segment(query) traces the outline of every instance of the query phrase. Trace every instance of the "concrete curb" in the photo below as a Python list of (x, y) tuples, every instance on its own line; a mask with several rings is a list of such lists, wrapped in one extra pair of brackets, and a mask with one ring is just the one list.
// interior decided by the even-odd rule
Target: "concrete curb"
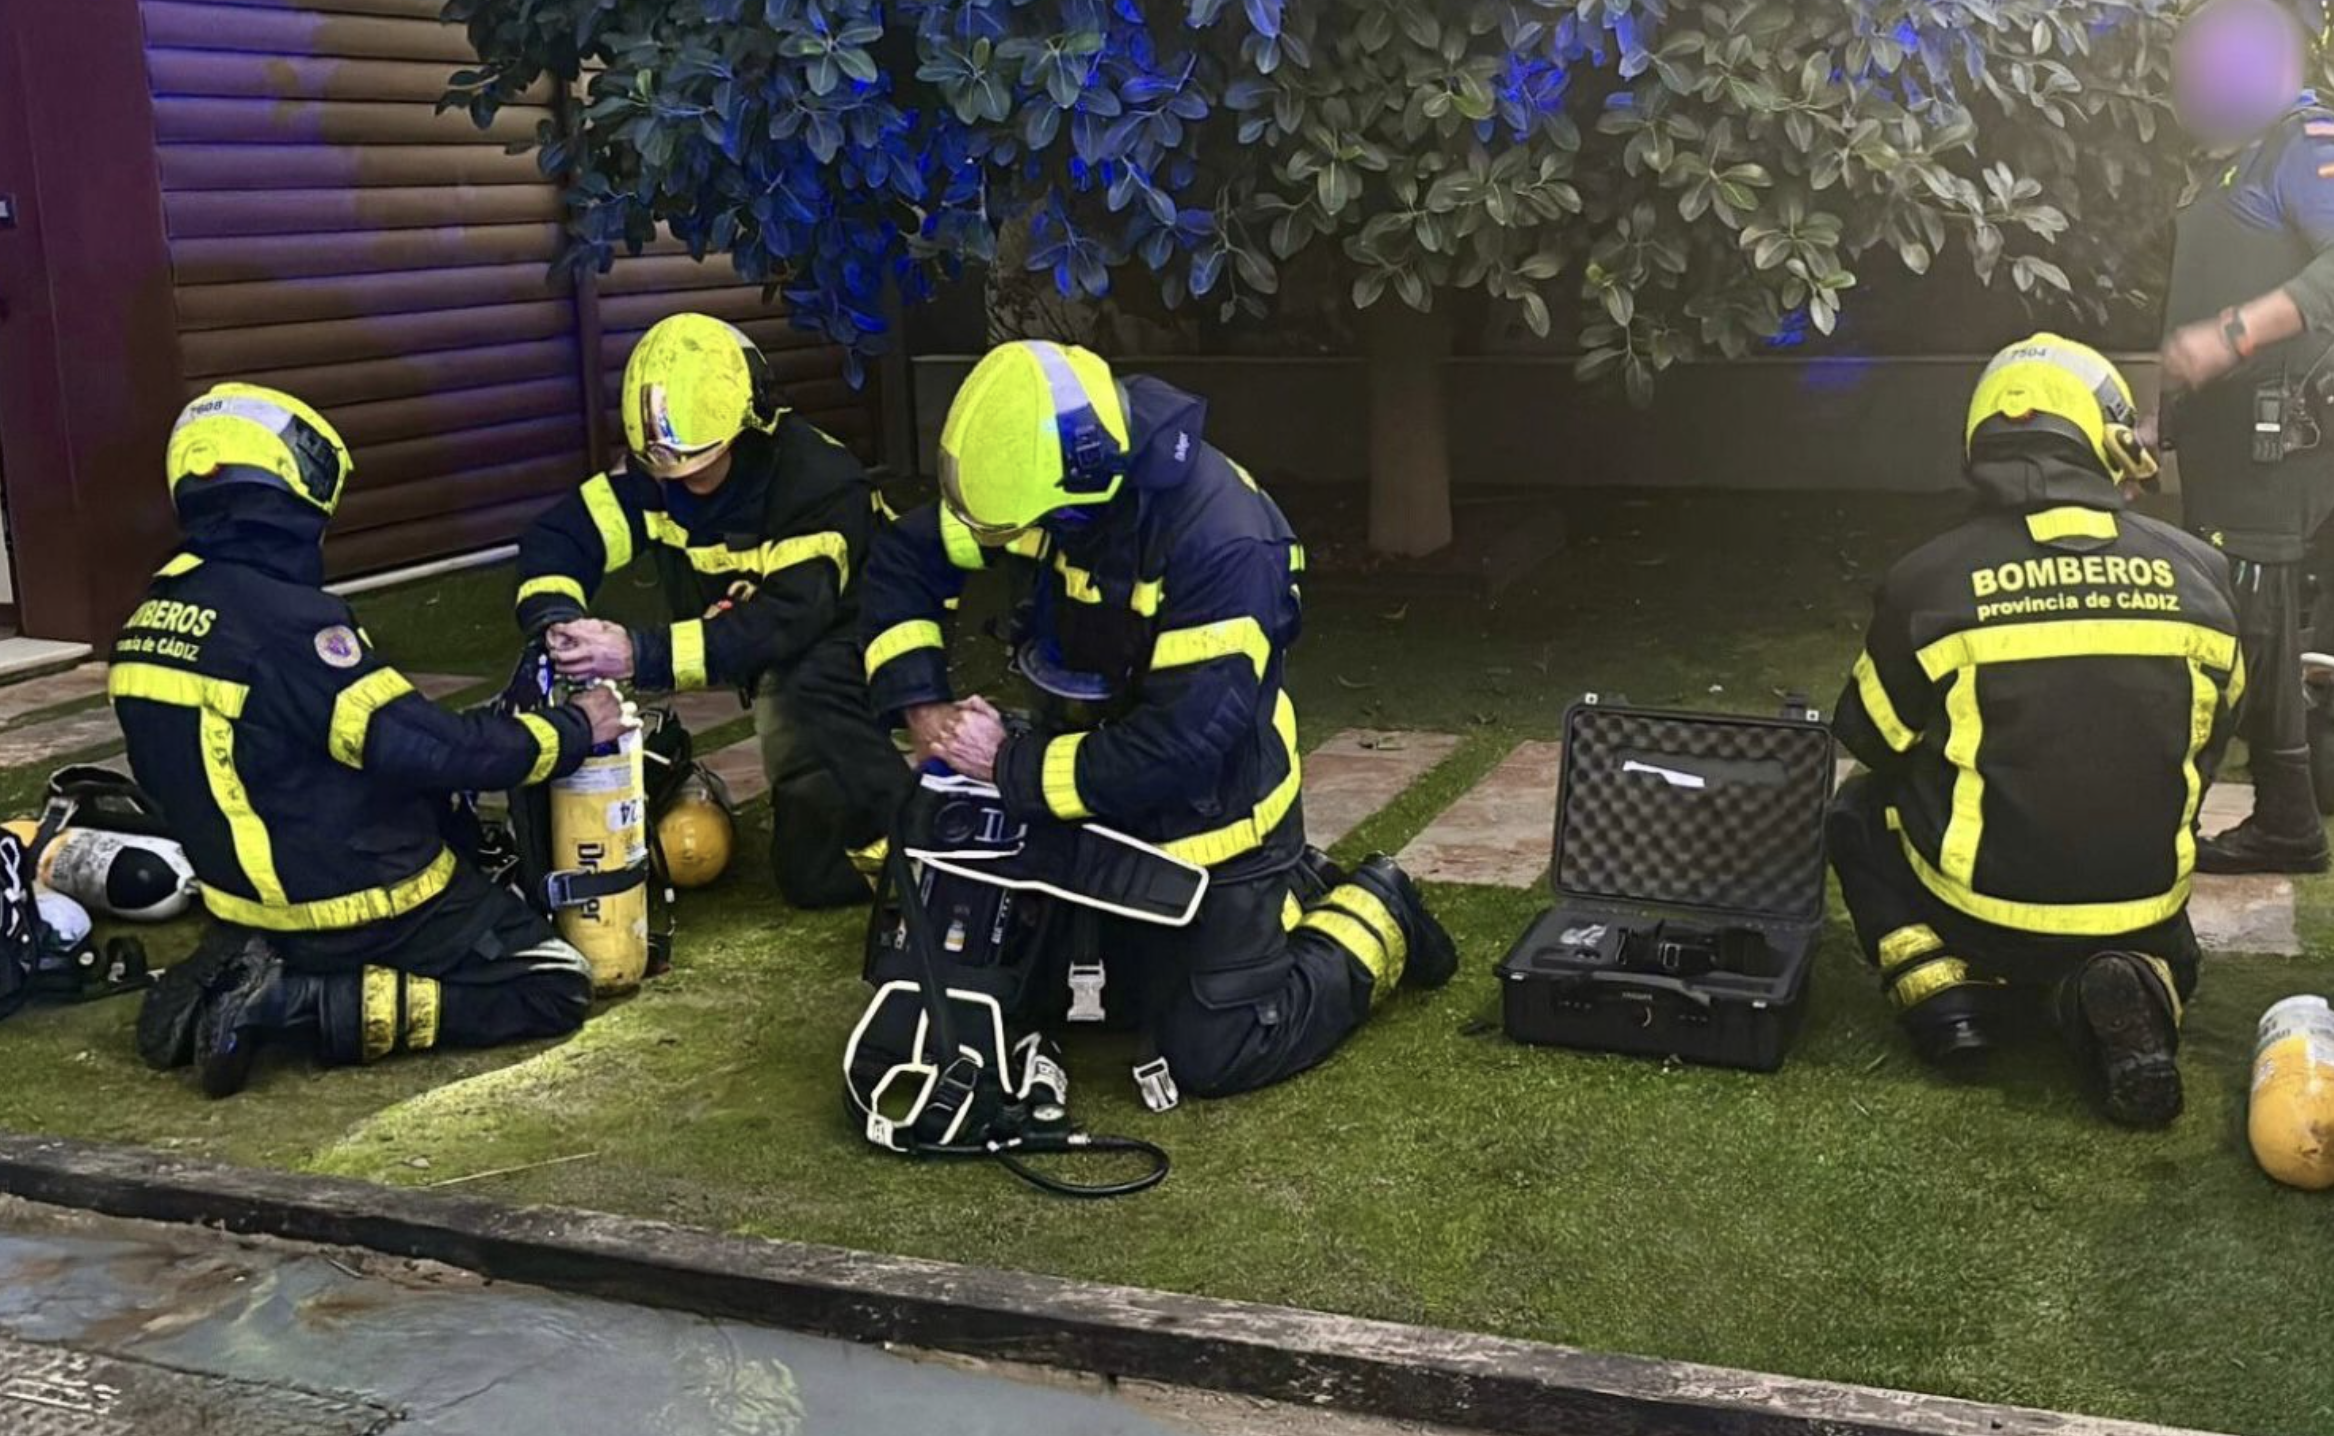
[(988, 1358), (1214, 1389), (1388, 1417), (1533, 1436), (2196, 1436), (2167, 1428), (1576, 1350), (1520, 1341), (793, 1243), (736, 1238), (659, 1222), (381, 1187), (354, 1181), (234, 1168), (131, 1147), (0, 1135), (0, 1193), (127, 1218), (184, 1222), (440, 1261), (492, 1277), (866, 1343), (889, 1342)]

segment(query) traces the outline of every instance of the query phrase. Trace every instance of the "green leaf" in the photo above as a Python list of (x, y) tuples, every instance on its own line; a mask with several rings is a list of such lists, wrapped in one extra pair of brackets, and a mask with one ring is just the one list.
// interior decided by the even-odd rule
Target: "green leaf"
[(1546, 302), (1538, 292), (1526, 289), (1518, 300), (1527, 324), (1535, 335), (1544, 338), (1548, 336), (1551, 326), (1550, 314)]

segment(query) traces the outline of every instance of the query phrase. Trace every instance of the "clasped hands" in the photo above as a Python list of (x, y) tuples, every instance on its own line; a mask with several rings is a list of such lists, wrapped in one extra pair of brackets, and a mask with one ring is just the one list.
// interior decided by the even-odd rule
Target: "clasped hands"
[(601, 619), (585, 617), (554, 624), (545, 630), (545, 645), (555, 670), (561, 678), (577, 681), (630, 679), (635, 666), (631, 633), (622, 625)]
[(983, 782), (994, 783), (997, 758), (1008, 735), (1002, 716), (985, 698), (975, 695), (960, 702), (924, 704), (907, 710), (905, 718), (917, 763), (938, 760), (958, 774)]

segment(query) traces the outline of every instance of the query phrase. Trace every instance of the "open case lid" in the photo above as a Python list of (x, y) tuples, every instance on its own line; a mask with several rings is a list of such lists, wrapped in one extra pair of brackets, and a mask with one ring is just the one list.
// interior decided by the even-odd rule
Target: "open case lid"
[(1551, 879), (1560, 898), (1691, 909), (1780, 921), (1817, 922), (1824, 912), (1826, 862), (1824, 820), (1835, 778), (1835, 748), (1831, 732), (1813, 715), (1774, 719), (1650, 710), (1601, 703), (1593, 695), (1568, 710)]

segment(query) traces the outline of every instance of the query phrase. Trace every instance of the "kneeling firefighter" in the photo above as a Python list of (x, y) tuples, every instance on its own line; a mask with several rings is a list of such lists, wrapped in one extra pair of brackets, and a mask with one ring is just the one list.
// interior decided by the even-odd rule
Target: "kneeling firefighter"
[(590, 998), (590, 967), (538, 914), (447, 844), (451, 793), (543, 782), (576, 769), (590, 749), (625, 732), (624, 705), (605, 689), (524, 719), (448, 713), (375, 654), (347, 604), (324, 591), (321, 540), (354, 468), (346, 447), (323, 416), (286, 393), (226, 383), (193, 402), (180, 417), (168, 448), (168, 480), (185, 537), (114, 644), (109, 686), (138, 784), (155, 799), (195, 868), (212, 921), (192, 958), (173, 967), (150, 995), (138, 1029), (142, 1056), (157, 1068), (195, 1064), (213, 1096), (240, 1090), (261, 1041), (304, 1039), (325, 1062), (353, 1063), (436, 1046), (478, 1046), (565, 1034), (582, 1024)]
[[(1388, 858), (1374, 858), (1348, 877), (1305, 846), (1295, 712), (1284, 687), (1286, 652), (1299, 634), (1302, 551), (1277, 507), (1239, 467), (1203, 440), (1201, 401), (1151, 378), (1118, 379), (1098, 356), (1049, 342), (1012, 342), (985, 356), (954, 400), (941, 438), (941, 497), (877, 536), (862, 604), (868, 678), (878, 712), (905, 721), (920, 756), (997, 790), (1002, 816), (1033, 831), (1089, 825), (1207, 875), (1204, 897), (1181, 925), (1099, 911), (1073, 981), (1077, 1010), (1139, 1028), (1147, 1039), (1138, 1084), (1155, 1110), (1186, 1094), (1220, 1097), (1272, 1084), (1321, 1063), (1397, 986), (1440, 987), (1455, 971), (1455, 949), (1408, 877)], [(943, 626), (972, 573), (1018, 565), (1032, 585), (1024, 612), (1020, 668), (1059, 693), (1079, 693), (1093, 711), (1082, 716), (1057, 706), (1030, 729), (1015, 729), (982, 697), (954, 698)]]
[[(517, 619), (530, 636), (543, 635), (561, 677), (625, 680), (651, 692), (729, 687), (749, 693), (772, 796), (774, 868), (781, 893), (796, 906), (814, 908), (865, 903), (880, 841), (912, 778), (869, 706), (856, 632), (858, 589), (869, 542), (885, 513), (859, 462), (845, 447), (786, 406), (767, 362), (744, 333), (710, 316), (683, 313), (658, 323), (638, 343), (626, 367), (622, 398), (629, 466), (593, 478), (539, 519), (520, 541)], [(605, 577), (627, 566), (637, 554), (653, 554), (673, 622), (635, 630), (587, 615), (586, 607)]]
[(1883, 581), (1866, 644), (1836, 709), (1838, 736), (1871, 772), (1842, 786), (1829, 820), (1830, 853), (1861, 942), (1921, 1054), (1938, 1062), (1966, 1059), (1995, 1043), (2007, 1004), (2041, 995), (2098, 1081), (2109, 1117), (2126, 1125), (2167, 1125), (2184, 1104), (2175, 1055), (2181, 1009), (2197, 981), (2198, 947), (2188, 916), (2199, 807), (2234, 725), (2246, 678), (2226, 561), (2205, 541), (2125, 509), (2122, 485), (2152, 480), (2156, 464), (2135, 438), (2131, 391), (2096, 351), (2046, 333), (2004, 350), (1982, 376), (1967, 416), (1967, 475), (1983, 501), (1980, 514), (1900, 561)]

